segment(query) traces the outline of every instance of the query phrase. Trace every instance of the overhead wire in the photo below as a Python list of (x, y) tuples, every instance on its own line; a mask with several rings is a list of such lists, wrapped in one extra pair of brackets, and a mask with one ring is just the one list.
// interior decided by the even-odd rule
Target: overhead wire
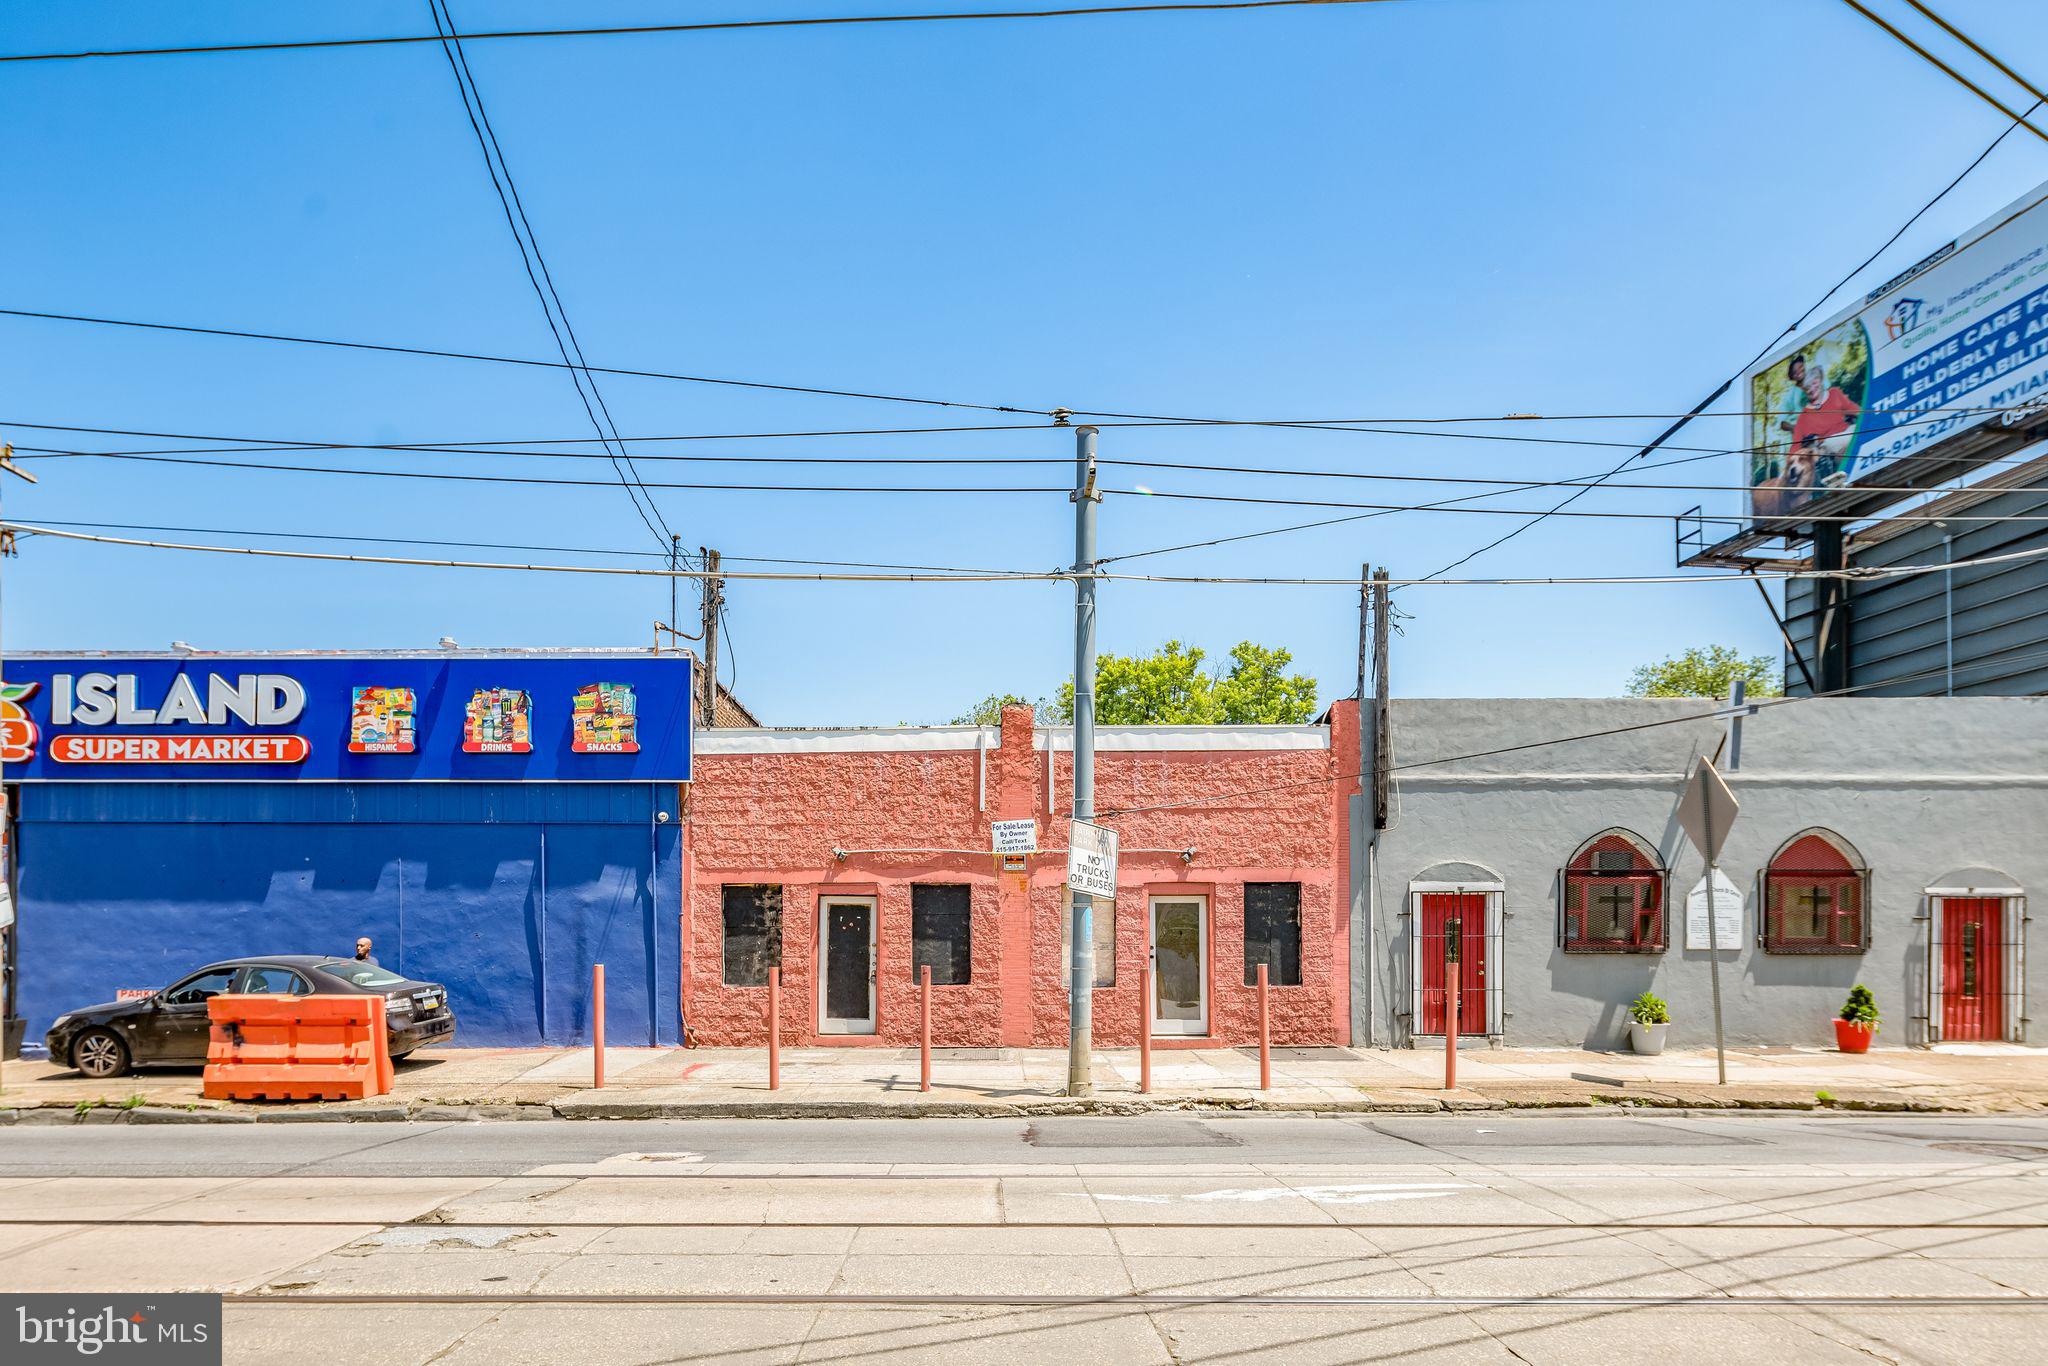
[[(2048, 133), (2028, 122), (2032, 109), (2025, 115), (2017, 114), (2007, 105), (1901, 30), (1857, 0), (1844, 0), (1845, 4), (1882, 29), (1904, 46), (2011, 119), (2016, 125), (2025, 127), (2047, 143)], [(1936, 20), (1959, 37), (1960, 32), (1944, 21)], [(1934, 18), (1924, 5), (1914, 5), (1918, 9)], [(1994, 63), (2009, 75), (2014, 74), (2001, 63)], [(2036, 108), (2042, 102), (2037, 97)]]
[[(460, 561), (156, 541), (58, 529), (54, 524), (0, 520), (0, 528), (24, 535), (139, 548), (300, 560), (419, 567), (692, 579), (723, 578), (777, 582), (915, 583), (1070, 582), (1078, 579), (1232, 586), (1276, 586), (1358, 588), (1355, 578), (1307, 578), (1140, 575), (1095, 571), (1084, 574), (1073, 570), (910, 573), (808, 573), (698, 569)], [(1680, 575), (1558, 576), (1453, 580), (1389, 579), (1389, 586), (1494, 587), (1690, 584), (1739, 582), (1761, 578), (1779, 580), (1832, 578), (1857, 581), (1890, 580), (2048, 557), (2048, 545), (1945, 563), (1833, 569), (1797, 569)]]
[[(544, 317), (578, 394), (579, 401), (600, 439), (616, 438), (617, 429), (594, 376), (589, 374), (583, 353), (530, 221), (455, 30), (455, 24), (443, 0), (428, 0), (437, 34), (445, 32), (440, 44), (455, 80), (464, 110), (508, 226), (515, 240), (526, 275), (543, 310)], [(675, 538), (654, 499), (631, 468), (631, 457), (624, 447), (606, 443), (605, 452), (634, 505), (636, 513), (659, 544), (672, 545)]]
[[(1827, 290), (1797, 318), (1712, 391), (1643, 448), (1617, 465), (1608, 477), (1621, 472), (1637, 460), (1655, 451), (1713, 404), (1760, 359), (1792, 335), (1860, 273), (1864, 271), (1993, 153), (2026, 117), (2014, 114), (2011, 123), (1948, 183), (1918, 209), (1887, 240)], [(1448, 573), (1511, 540), (1584, 495), (1580, 490), (1560, 501), (1557, 508), (1451, 562), (1435, 573)], [(2039, 100), (2027, 112), (2030, 116), (2044, 101)]]
[[(317, 532), (297, 532), (255, 528), (196, 527), (160, 524), (139, 524), (92, 520), (37, 518), (38, 524), (59, 527), (83, 527), (205, 535), (223, 535), (331, 542), (509, 550), (543, 553), (580, 554), (668, 560), (666, 552), (605, 547), (470, 541), (446, 539)], [(783, 564), (823, 567), (998, 574), (1029, 572), (916, 564), (755, 556), (723, 554), (723, 562)]]
[[(1127, 15), (1267, 10), (1285, 8), (1330, 7), (1392, 2), (1388, 0), (1181, 0), (1170, 3), (1140, 3), (1017, 10), (822, 16), (566, 28), (482, 31), (464, 36), (467, 41), (623, 36), (981, 21), (1029, 20)], [(339, 38), (0, 54), (0, 63), (59, 62), (158, 56), (181, 56), (404, 46), (432, 42), (433, 36), (403, 34)]]

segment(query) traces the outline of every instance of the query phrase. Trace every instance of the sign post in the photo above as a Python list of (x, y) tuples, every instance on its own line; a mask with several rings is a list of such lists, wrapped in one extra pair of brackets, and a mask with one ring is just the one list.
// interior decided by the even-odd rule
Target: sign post
[(1719, 977), (1719, 937), (1715, 901), (1718, 857), (1740, 805), (1710, 760), (1704, 754), (1697, 759), (1678, 804), (1677, 817), (1688, 838), (1702, 854), (1706, 863), (1706, 911), (1717, 1059), (1718, 1084), (1726, 1085), (1722, 1002)]
[(1460, 917), (1451, 917), (1445, 922), (1444, 939), (1444, 965), (1446, 988), (1446, 1053), (1444, 1091), (1456, 1090), (1460, 1000), (1461, 922)]

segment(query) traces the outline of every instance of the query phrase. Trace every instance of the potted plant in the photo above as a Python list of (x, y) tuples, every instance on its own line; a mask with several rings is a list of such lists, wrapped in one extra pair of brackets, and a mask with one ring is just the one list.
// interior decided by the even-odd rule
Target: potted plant
[(1669, 1026), (1668, 1005), (1658, 996), (1646, 990), (1633, 1001), (1629, 1008), (1631, 1018), (1629, 1033), (1632, 1048), (1637, 1054), (1650, 1055), (1660, 1054), (1664, 1050), (1666, 1033)]
[(1859, 1054), (1867, 1052), (1880, 1023), (1880, 1016), (1872, 993), (1866, 986), (1859, 984), (1853, 987), (1838, 1018), (1834, 1022), (1838, 1048), (1841, 1052)]

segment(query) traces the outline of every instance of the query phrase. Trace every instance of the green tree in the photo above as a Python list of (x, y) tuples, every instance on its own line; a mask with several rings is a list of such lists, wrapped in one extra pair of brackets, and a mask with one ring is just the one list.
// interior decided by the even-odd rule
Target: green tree
[(1744, 657), (1732, 648), (1716, 645), (1692, 648), (1655, 664), (1640, 666), (1634, 671), (1627, 688), (1629, 695), (1640, 697), (1723, 697), (1729, 695), (1732, 683), (1738, 678), (1745, 680), (1749, 697), (1774, 697), (1782, 694), (1776, 661), (1769, 655)]
[(1030, 705), (1040, 720), (1050, 720), (1050, 711), (1044, 700), (1034, 703), (1016, 693), (991, 693), (964, 713), (953, 718), (950, 724), (991, 726), (1000, 724), (1001, 712), (1005, 706)]
[[(1292, 653), (1243, 641), (1232, 648), (1230, 670), (1204, 671), (1204, 651), (1172, 639), (1148, 656), (1099, 655), (1096, 670), (1096, 720), (1104, 725), (1302, 723), (1312, 718), (1317, 684), (1310, 676), (1286, 673)], [(1054, 721), (1071, 722), (1073, 714), (1073, 684), (1064, 682), (1050, 710)]]

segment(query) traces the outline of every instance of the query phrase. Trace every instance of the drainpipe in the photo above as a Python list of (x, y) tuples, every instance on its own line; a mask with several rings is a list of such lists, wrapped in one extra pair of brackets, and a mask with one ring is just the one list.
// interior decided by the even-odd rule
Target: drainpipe
[[(1944, 547), (1944, 600), (1946, 695), (1953, 697), (1954, 691), (1953, 570), (1953, 535), (1945, 531), (1942, 539)], [(1943, 522), (1936, 526), (1946, 526)]]

